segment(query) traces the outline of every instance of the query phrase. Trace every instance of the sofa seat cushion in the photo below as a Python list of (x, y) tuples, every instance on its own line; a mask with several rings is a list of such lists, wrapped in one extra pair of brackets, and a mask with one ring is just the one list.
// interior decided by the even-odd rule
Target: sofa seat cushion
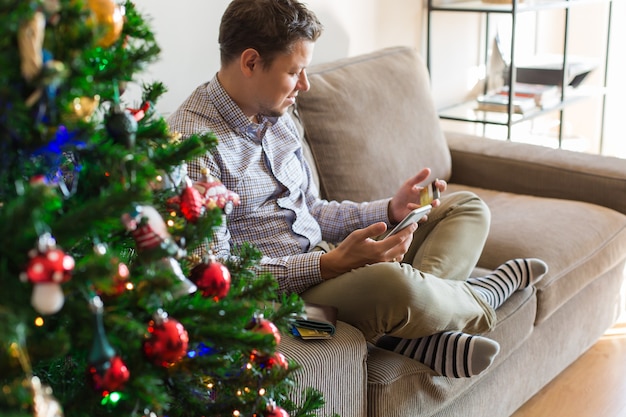
[(489, 206), (492, 216), (491, 230), (478, 266), (491, 269), (514, 257), (539, 257), (549, 265), (550, 271), (537, 285), (537, 323), (542, 322), (595, 279), (613, 268), (622, 261), (626, 252), (626, 216), (616, 211), (589, 203), (514, 194), (451, 184), (450, 191), (465, 189), (477, 193)]
[[(304, 341), (291, 335), (283, 335), (278, 349), (287, 358), (296, 362), (301, 367), (294, 372), (298, 384), (294, 398), (298, 398), (298, 393), (309, 387), (313, 388), (321, 392), (327, 400), (323, 408), (319, 411), (319, 415), (330, 415), (336, 413), (344, 417), (365, 417), (366, 389), (366, 375), (367, 345), (362, 333), (354, 327), (346, 323), (338, 321), (335, 335), (330, 340), (310, 340)], [(339, 401), (333, 402), (333, 399), (339, 400), (342, 396), (336, 394), (340, 392), (349, 392), (352, 401)]]
[(395, 417), (429, 416), (444, 408), (480, 380), (512, 354), (532, 334), (536, 308), (535, 288), (529, 288), (513, 295), (497, 312), (498, 322), (496, 328), (486, 336), (499, 342), (501, 350), (492, 366), (483, 374), (470, 378), (455, 379), (440, 376), (421, 363), (398, 354), (371, 346), (368, 362), (368, 415)]
[(320, 180), (320, 192), (324, 198), (335, 200), (369, 201), (388, 197), (391, 190), (395, 190), (406, 180), (416, 174), (418, 168), (428, 166), (433, 168), (433, 177), (449, 178), (451, 166), (450, 153), (443, 135), (434, 103), (430, 94), (429, 78), (423, 61), (414, 49), (404, 47), (385, 49), (357, 57), (352, 57), (309, 67), (307, 72), (311, 87), (309, 91), (300, 93), (297, 102), (297, 108)]

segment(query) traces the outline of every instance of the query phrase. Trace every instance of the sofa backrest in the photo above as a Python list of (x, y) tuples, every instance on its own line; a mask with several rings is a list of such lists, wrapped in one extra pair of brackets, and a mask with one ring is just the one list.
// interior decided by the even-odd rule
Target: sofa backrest
[(430, 90), (430, 82), (425, 64), (416, 51), (407, 47), (393, 47), (363, 55), (312, 66), (307, 70), (311, 88), (297, 97), (297, 109), (319, 178), (320, 192), (323, 197), (333, 200), (367, 201), (391, 196), (400, 185), (424, 167), (430, 167), (433, 171), (432, 178), (448, 179), (451, 171), (450, 154), (439, 121)]

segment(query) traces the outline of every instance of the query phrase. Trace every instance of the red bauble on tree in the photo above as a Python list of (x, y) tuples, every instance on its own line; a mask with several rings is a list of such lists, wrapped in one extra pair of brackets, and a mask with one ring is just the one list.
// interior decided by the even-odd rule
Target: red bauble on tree
[(184, 188), (180, 196), (175, 196), (167, 200), (168, 206), (172, 206), (174, 208), (179, 208), (183, 216), (188, 222), (195, 223), (206, 211), (204, 198), (196, 188), (192, 186), (192, 183), (189, 177), (185, 177), (185, 183)]
[(286, 410), (276, 405), (274, 401), (273, 400), (268, 403), (268, 404), (264, 414), (265, 417), (289, 417), (289, 415)]
[(197, 189), (192, 188), (190, 180), (182, 192), (181, 197), (180, 208), (183, 215), (187, 221), (194, 223), (204, 214), (205, 208), (203, 205), (204, 200)]
[(216, 301), (226, 296), (229, 291), (231, 283), (231, 278), (229, 270), (222, 264), (213, 257), (209, 257), (207, 260), (197, 265), (192, 269), (190, 278), (202, 292), (203, 296), (208, 297), (213, 297)]
[(260, 333), (269, 334), (274, 335), (275, 345), (279, 345), (281, 340), (281, 336), (279, 330), (274, 323), (269, 320), (265, 319), (262, 314), (256, 314), (249, 328), (249, 329)]
[(110, 345), (106, 336), (103, 321), (103, 303), (99, 296), (95, 296), (90, 301), (90, 308), (94, 316), (94, 324), (95, 332), (93, 344), (88, 359), (89, 365), (88, 372), (93, 388), (97, 391), (102, 393), (120, 390), (130, 377), (130, 373), (127, 367), (119, 356), (115, 353), (115, 349)]
[(285, 370), (288, 370), (289, 366), (288, 362), (285, 356), (281, 352), (276, 352), (272, 355), (266, 355), (262, 354), (256, 350), (251, 353), (250, 358), (253, 362), (258, 364), (262, 368), (267, 369), (271, 369), (278, 366)]
[(148, 330), (149, 335), (144, 343), (143, 348), (145, 355), (151, 362), (164, 367), (170, 366), (180, 361), (186, 355), (189, 340), (187, 331), (184, 328), (181, 323), (173, 319), (168, 318), (167, 314), (160, 309), (149, 323)]
[(115, 356), (108, 362), (107, 367), (99, 371), (96, 366), (90, 366), (89, 371), (94, 389), (103, 392), (108, 391), (108, 392), (120, 390), (129, 378), (130, 377), (130, 373), (126, 365), (119, 356)]
[(206, 209), (204, 205), (204, 198), (197, 189), (192, 186), (191, 180), (187, 177), (185, 180), (185, 186), (180, 197), (180, 208), (181, 212), (187, 221), (194, 223), (205, 213)]

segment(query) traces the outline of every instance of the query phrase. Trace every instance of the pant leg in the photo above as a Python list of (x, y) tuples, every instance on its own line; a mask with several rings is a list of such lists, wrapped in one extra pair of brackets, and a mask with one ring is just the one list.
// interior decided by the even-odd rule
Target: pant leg
[(470, 333), (482, 333), (493, 328), (496, 320), (495, 311), (470, 288), (464, 281), (442, 279), (415, 269), (409, 264), (391, 262), (371, 265), (360, 268), (312, 287), (300, 295), (307, 302), (337, 306), (338, 310), (338, 318), (360, 329), (369, 341), (383, 333), (406, 338), (417, 338), (448, 330), (460, 330)]
[(404, 262), (410, 263), (416, 268), (424, 272), (447, 279), (464, 280), (469, 277), (481, 254), (487, 237), (490, 225), (490, 212), (487, 206), (478, 196), (470, 192), (462, 191), (445, 195), (441, 199), (441, 205), (430, 212), (427, 222), (420, 224), (414, 235), (412, 244), (404, 258)]

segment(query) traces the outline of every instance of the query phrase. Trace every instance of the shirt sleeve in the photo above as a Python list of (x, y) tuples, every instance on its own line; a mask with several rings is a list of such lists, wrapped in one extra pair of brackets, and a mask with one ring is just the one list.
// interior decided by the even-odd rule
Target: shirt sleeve
[(322, 251), (311, 251), (311, 252), (278, 258), (263, 257), (260, 263), (261, 271), (268, 272), (272, 274), (277, 281), (279, 286), (279, 292), (284, 293), (289, 293), (294, 292), (299, 294), (313, 286), (322, 282), (320, 267), (320, 258), (324, 252)]
[(372, 224), (380, 221), (385, 222), (389, 227), (390, 223), (388, 216), (388, 207), (390, 199), (382, 199), (371, 202), (366, 202), (358, 203), (350, 201), (342, 201), (342, 202), (319, 200), (315, 201), (311, 206), (311, 212), (318, 222), (322, 230), (322, 236), (324, 240), (335, 243), (342, 241), (348, 234), (357, 229), (365, 228)]
[[(323, 253), (322, 251), (313, 251), (305, 253), (273, 258), (268, 256), (262, 256), (257, 269), (257, 274), (270, 273), (278, 283), (279, 293), (301, 293), (309, 288), (322, 282), (319, 260)], [(222, 224), (214, 228), (210, 247), (218, 259), (226, 260), (232, 258), (231, 236), (228, 226), (228, 216), (224, 216)], [(211, 154), (199, 158), (189, 163), (189, 174), (192, 179), (196, 180), (200, 178), (201, 172), (204, 167), (208, 168), (211, 175), (221, 180), (220, 170)]]

